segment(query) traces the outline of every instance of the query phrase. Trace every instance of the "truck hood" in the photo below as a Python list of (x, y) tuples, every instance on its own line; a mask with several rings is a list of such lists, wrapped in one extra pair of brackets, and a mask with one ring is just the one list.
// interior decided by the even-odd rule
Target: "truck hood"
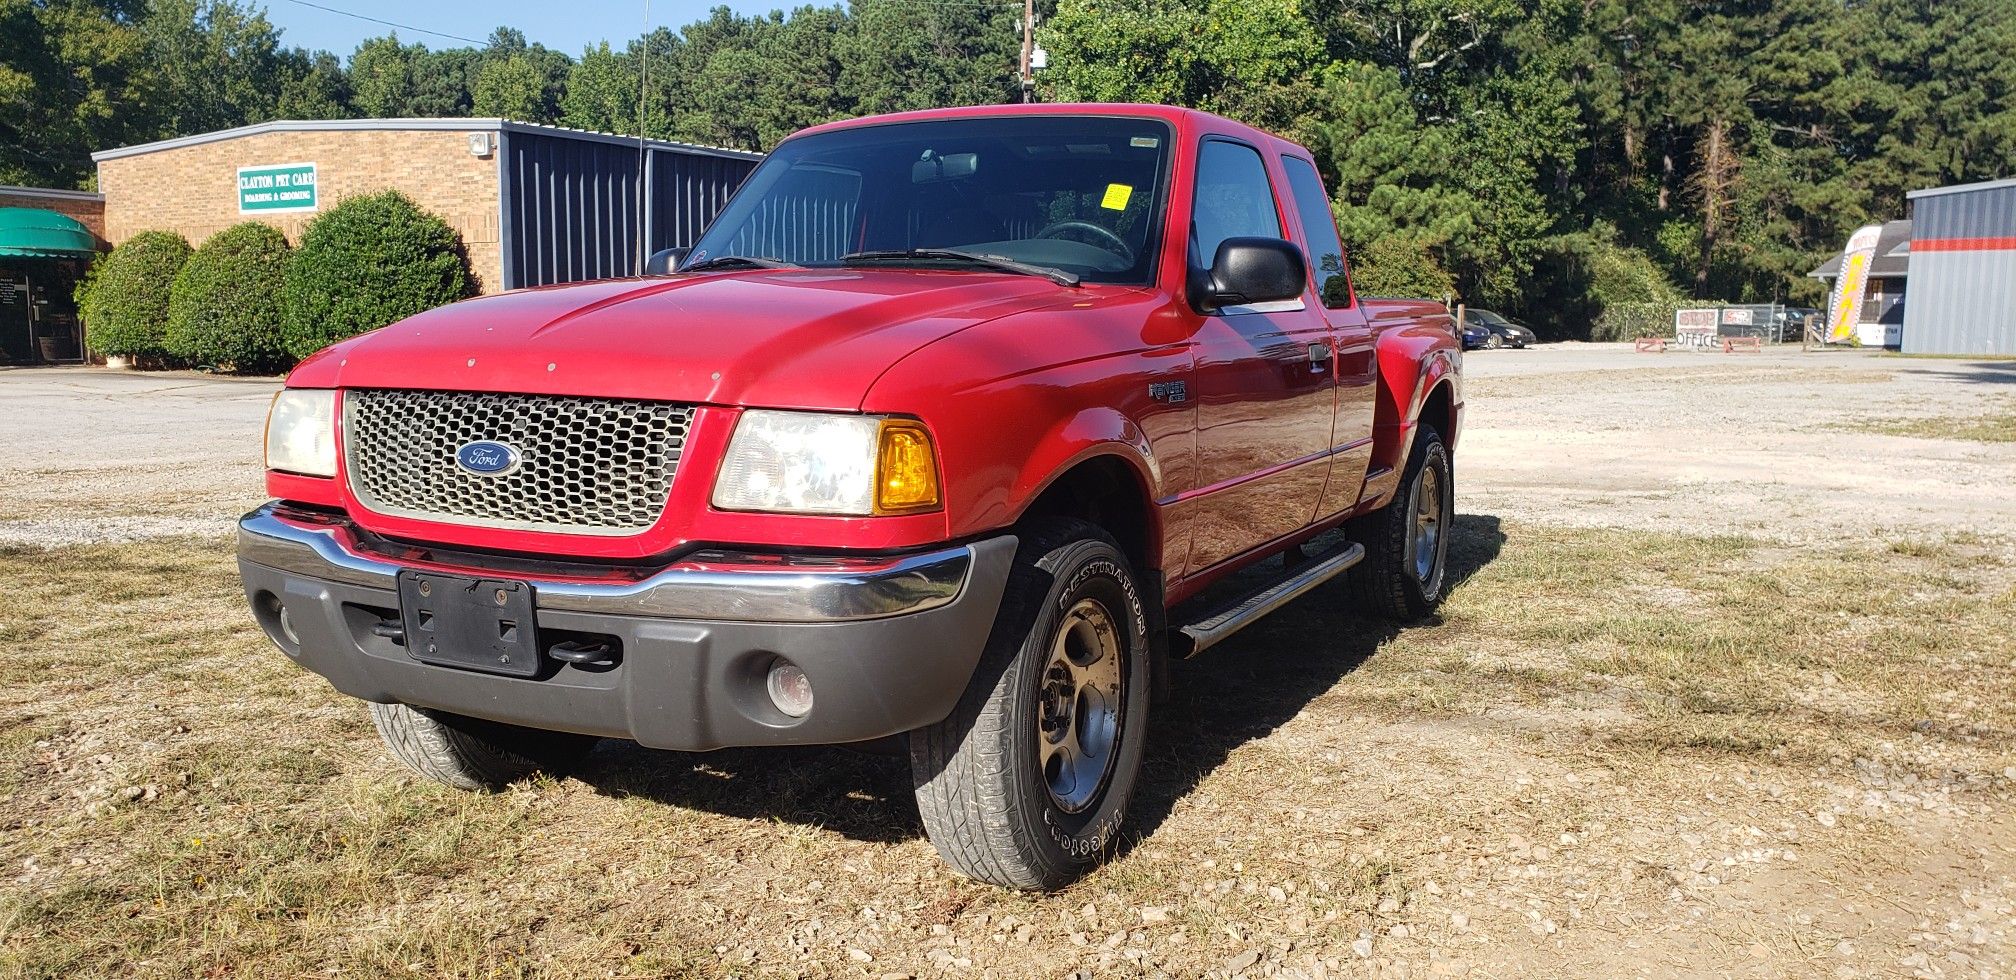
[(904, 356), (950, 333), (1009, 314), (1084, 299), (1085, 292), (1033, 277), (980, 272), (894, 269), (755, 270), (601, 282), (525, 290), (467, 300), (421, 314), (330, 347), (297, 366), (288, 384), (306, 387), (411, 388), (596, 396), (786, 408), (855, 410), (879, 375)]

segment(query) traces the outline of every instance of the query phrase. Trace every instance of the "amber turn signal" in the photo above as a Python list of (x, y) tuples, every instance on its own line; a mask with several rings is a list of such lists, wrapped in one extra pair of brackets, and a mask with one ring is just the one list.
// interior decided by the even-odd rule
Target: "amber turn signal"
[(932, 441), (922, 423), (904, 419), (884, 419), (880, 428), (875, 511), (882, 514), (911, 512), (936, 508), (941, 501)]

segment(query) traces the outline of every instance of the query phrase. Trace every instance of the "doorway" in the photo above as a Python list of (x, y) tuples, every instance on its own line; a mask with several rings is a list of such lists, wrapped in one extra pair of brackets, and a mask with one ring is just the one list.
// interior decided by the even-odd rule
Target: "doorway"
[(74, 363), (83, 360), (80, 324), (73, 294), (82, 263), (68, 260), (53, 259), (0, 263), (0, 358), (11, 364)]

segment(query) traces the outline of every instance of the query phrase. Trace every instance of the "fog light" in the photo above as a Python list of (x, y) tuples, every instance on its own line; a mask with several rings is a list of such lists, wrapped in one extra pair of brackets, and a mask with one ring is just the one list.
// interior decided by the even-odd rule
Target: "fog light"
[(776, 708), (784, 714), (794, 718), (806, 716), (812, 708), (814, 697), (809, 679), (800, 668), (788, 661), (780, 659), (773, 664), (768, 672), (767, 683), (768, 694)]
[(278, 622), (279, 627), (286, 640), (299, 648), (301, 641), (293, 625), (289, 608), (282, 603), (279, 610)]

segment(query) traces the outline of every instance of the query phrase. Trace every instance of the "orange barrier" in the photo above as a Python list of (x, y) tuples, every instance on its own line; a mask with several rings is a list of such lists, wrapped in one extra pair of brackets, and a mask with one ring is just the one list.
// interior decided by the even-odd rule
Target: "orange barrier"
[(1740, 337), (1723, 338), (1722, 347), (1724, 353), (1762, 353), (1762, 338), (1757, 336), (1742, 336)]
[(1655, 337), (1642, 337), (1637, 339), (1635, 346), (1636, 352), (1656, 352), (1663, 353), (1666, 349), (1667, 339)]

